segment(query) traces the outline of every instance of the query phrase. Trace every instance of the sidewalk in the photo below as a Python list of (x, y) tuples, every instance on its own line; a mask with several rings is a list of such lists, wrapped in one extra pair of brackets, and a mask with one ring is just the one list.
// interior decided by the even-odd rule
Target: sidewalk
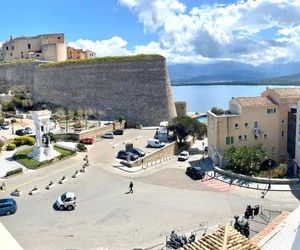
[(205, 171), (206, 175), (210, 177), (226, 183), (229, 185), (232, 185), (244, 188), (259, 190), (268, 191), (299, 191), (300, 193), (300, 183), (298, 184), (291, 185), (285, 184), (271, 184), (270, 190), (269, 187), (268, 189), (269, 184), (253, 182), (229, 177), (222, 175), (213, 171), (213, 164), (210, 159), (206, 158), (205, 159), (204, 161), (200, 160), (199, 159), (199, 163), (198, 167)]

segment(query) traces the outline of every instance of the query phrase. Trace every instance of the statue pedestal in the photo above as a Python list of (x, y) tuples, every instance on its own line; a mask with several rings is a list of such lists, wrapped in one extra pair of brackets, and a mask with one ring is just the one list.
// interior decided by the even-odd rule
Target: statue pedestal
[(40, 162), (52, 159), (60, 155), (55, 149), (54, 151), (53, 145), (50, 144), (49, 147), (43, 147), (45, 146), (39, 147), (36, 144), (33, 148), (33, 149), (32, 153), (28, 155), (30, 157)]

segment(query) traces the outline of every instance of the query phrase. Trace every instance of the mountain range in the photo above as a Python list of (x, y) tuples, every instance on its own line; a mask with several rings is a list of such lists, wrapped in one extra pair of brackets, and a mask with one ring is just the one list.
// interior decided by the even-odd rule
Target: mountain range
[(300, 85), (300, 62), (286, 63), (262, 64), (258, 66), (254, 66), (250, 64), (235, 62), (220, 62), (212, 64), (168, 64), (168, 70), (172, 85), (197, 84), (213, 84), (217, 83), (222, 84), (226, 83), (233, 84), (244, 83), (249, 84), (292, 85)]

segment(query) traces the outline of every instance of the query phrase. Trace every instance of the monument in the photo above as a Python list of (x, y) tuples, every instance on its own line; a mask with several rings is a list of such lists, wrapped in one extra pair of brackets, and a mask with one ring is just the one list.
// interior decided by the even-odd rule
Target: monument
[(51, 143), (49, 135), (50, 129), (50, 123), (51, 111), (47, 110), (43, 110), (39, 111), (33, 111), (32, 114), (32, 118), (34, 121), (36, 137), (36, 143), (33, 148), (33, 150), (29, 157), (33, 158), (41, 162), (43, 161), (52, 159), (60, 155), (56, 150), (54, 150), (53, 146)]

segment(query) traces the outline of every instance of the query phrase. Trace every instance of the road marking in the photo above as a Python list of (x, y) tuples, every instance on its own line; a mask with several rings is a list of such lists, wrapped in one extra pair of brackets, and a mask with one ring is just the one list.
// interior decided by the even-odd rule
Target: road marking
[(70, 168), (75, 167), (73, 166), (68, 166), (70, 167), (66, 167), (62, 169), (60, 169), (56, 171), (52, 172), (49, 174), (39, 177), (36, 178), (29, 181), (25, 182), (21, 184), (16, 185), (10, 188), (8, 188), (5, 190), (1, 190), (1, 192), (10, 191), (12, 191), (16, 189), (26, 185), (31, 184), (39, 180), (40, 180), (44, 179), (53, 175), (64, 171)]

